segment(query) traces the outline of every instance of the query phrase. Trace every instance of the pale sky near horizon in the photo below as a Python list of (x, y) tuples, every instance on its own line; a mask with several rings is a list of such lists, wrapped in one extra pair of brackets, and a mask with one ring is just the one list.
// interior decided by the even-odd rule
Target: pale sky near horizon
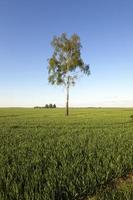
[(76, 33), (80, 36), (82, 45), (82, 56), (85, 62), (90, 65), (91, 75), (88, 77), (83, 76), (74, 87), (70, 89), (70, 106), (96, 106), (133, 107), (133, 0), (127, 0), (54, 0), (56, 1), (48, 0), (0, 0), (0, 107), (13, 106), (29, 106), (44, 105), (47, 103), (55, 103), (59, 106), (65, 106), (65, 90), (61, 87), (48, 85), (47, 60), (53, 53), (50, 43), (54, 35), (59, 35), (65, 31), (70, 37), (72, 33)]

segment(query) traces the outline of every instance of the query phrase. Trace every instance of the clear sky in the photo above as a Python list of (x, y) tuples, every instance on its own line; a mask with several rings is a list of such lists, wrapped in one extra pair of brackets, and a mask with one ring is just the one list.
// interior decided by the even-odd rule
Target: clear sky
[(85, 62), (90, 65), (91, 72), (91, 76), (87, 77), (82, 77), (70, 91), (70, 106), (133, 106), (133, 0), (48, 0), (0, 0), (0, 106), (27, 106), (44, 105), (47, 103), (55, 103), (59, 106), (64, 106), (65, 96), (65, 90), (61, 87), (48, 85), (47, 60), (53, 53), (50, 43), (54, 35), (59, 35), (65, 31), (69, 36), (75, 32), (80, 36), (82, 45), (82, 56)]

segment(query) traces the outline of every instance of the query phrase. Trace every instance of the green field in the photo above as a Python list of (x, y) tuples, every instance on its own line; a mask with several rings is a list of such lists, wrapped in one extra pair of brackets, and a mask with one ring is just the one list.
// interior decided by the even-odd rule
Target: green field
[(64, 117), (64, 109), (15, 109), (0, 109), (0, 200), (59, 200), (90, 199), (89, 197), (93, 197), (92, 199), (124, 199), (130, 200), (133, 196), (133, 183), (131, 182), (119, 188), (112, 186), (114, 181), (121, 177), (124, 177), (128, 174), (133, 172), (133, 123), (130, 117), (133, 113), (133, 109), (70, 109), (70, 117)]

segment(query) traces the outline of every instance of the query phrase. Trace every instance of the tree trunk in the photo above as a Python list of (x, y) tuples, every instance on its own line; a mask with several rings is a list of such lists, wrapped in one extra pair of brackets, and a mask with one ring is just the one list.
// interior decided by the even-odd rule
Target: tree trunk
[(69, 114), (69, 78), (68, 76), (67, 86), (66, 90), (67, 88), (67, 96), (66, 99), (67, 97), (66, 102), (66, 116), (70, 115)]

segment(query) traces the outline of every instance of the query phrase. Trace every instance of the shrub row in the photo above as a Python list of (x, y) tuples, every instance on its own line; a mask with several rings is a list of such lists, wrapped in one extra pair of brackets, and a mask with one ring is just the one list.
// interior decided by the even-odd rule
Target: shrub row
[(35, 106), (34, 109), (38, 109), (51, 108), (56, 108), (56, 104), (45, 104), (47, 105), (40, 107), (42, 106)]

